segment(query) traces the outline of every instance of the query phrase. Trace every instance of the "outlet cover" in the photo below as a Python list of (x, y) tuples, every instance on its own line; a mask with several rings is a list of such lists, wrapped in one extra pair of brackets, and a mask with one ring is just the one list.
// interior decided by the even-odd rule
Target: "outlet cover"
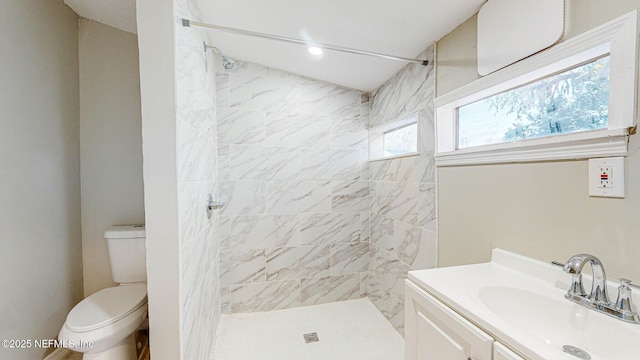
[(625, 193), (624, 186), (624, 157), (615, 157), (611, 158), (603, 158), (589, 159), (589, 196), (596, 197), (603, 197), (624, 198)]

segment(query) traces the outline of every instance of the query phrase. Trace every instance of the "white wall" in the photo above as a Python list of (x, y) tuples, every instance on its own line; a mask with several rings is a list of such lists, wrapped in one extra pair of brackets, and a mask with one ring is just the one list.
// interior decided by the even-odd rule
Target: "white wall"
[(180, 359), (180, 314), (179, 281), (180, 274), (179, 259), (178, 202), (176, 148), (176, 101), (174, 33), (174, 0), (151, 1), (147, 0), (136, 0), (138, 34), (141, 94), (142, 133), (143, 139), (143, 165), (145, 217), (147, 240), (147, 261), (151, 356), (155, 360), (173, 360)]
[(82, 195), (82, 239), (84, 286), (85, 297), (101, 289), (115, 285), (112, 281), (106, 242), (103, 236), (104, 230), (111, 225), (144, 223), (142, 171), (142, 128), (140, 110), (140, 97), (137, 36), (82, 17), (79, 21), (80, 115), (80, 148)]
[[(0, 1), (0, 46), (3, 50), (0, 59), (0, 187), (0, 283), (2, 287), (0, 298), (0, 339), (54, 339), (64, 322), (68, 312), (82, 297), (82, 272), (80, 216), (80, 182), (78, 90), (78, 44), (76, 15), (60, 1), (18, 0)], [(18, 360), (42, 359), (46, 349), (33, 348), (13, 350), (0, 348), (0, 358)]]
[[(573, 254), (583, 252), (591, 253), (602, 258), (610, 278), (623, 277), (640, 280), (640, 269), (637, 258), (640, 253), (640, 177), (639, 135), (630, 136), (629, 155), (625, 161), (627, 194), (625, 199), (588, 198), (587, 160), (541, 163), (451, 167), (438, 169), (439, 218), (439, 262), (441, 266), (487, 261), (492, 247), (499, 247), (546, 261), (564, 261)], [(475, 65), (475, 17), (438, 42), (438, 95), (477, 79), (477, 73), (470, 67)], [(569, 26), (567, 36), (569, 38), (632, 10), (640, 8), (639, 0), (570, 0), (569, 5)]]

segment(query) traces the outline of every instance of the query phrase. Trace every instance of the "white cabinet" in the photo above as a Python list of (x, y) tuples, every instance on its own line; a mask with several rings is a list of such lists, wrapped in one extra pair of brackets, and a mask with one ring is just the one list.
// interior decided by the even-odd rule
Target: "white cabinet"
[(417, 286), (407, 280), (405, 287), (405, 360), (491, 360), (493, 356), (493, 349), (494, 339), (490, 336)]
[(495, 342), (494, 345), (493, 360), (526, 360), (512, 351), (507, 348), (499, 342)]

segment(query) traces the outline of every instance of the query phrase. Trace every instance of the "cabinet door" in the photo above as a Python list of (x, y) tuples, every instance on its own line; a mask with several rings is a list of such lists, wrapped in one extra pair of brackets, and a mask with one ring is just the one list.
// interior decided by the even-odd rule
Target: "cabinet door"
[(525, 359), (521, 357), (512, 351), (507, 348), (499, 342), (495, 342), (494, 345), (494, 350), (493, 359), (496, 360), (523, 360)]
[(405, 283), (405, 360), (492, 360), (492, 350), (494, 339), (426, 292), (408, 280)]

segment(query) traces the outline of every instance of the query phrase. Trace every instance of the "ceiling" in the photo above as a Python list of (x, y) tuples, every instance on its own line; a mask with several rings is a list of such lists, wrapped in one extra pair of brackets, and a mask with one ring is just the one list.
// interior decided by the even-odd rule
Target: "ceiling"
[[(263, 0), (197, 0), (201, 10), (203, 22), (229, 27), (281, 36), (310, 40), (322, 43), (411, 58), (415, 57), (425, 49), (478, 11), (484, 0)], [(212, 45), (217, 47), (227, 56), (240, 60), (252, 62), (355, 89), (369, 91), (375, 89), (407, 63), (328, 50), (321, 56), (310, 55), (305, 46), (220, 32), (215, 30), (207, 30), (210, 34)], [(135, 0), (63, 0), (80, 15), (129, 32), (135, 32)]]
[(128, 32), (137, 33), (136, 18), (136, 0), (64, 0), (64, 3), (73, 9), (78, 15)]

